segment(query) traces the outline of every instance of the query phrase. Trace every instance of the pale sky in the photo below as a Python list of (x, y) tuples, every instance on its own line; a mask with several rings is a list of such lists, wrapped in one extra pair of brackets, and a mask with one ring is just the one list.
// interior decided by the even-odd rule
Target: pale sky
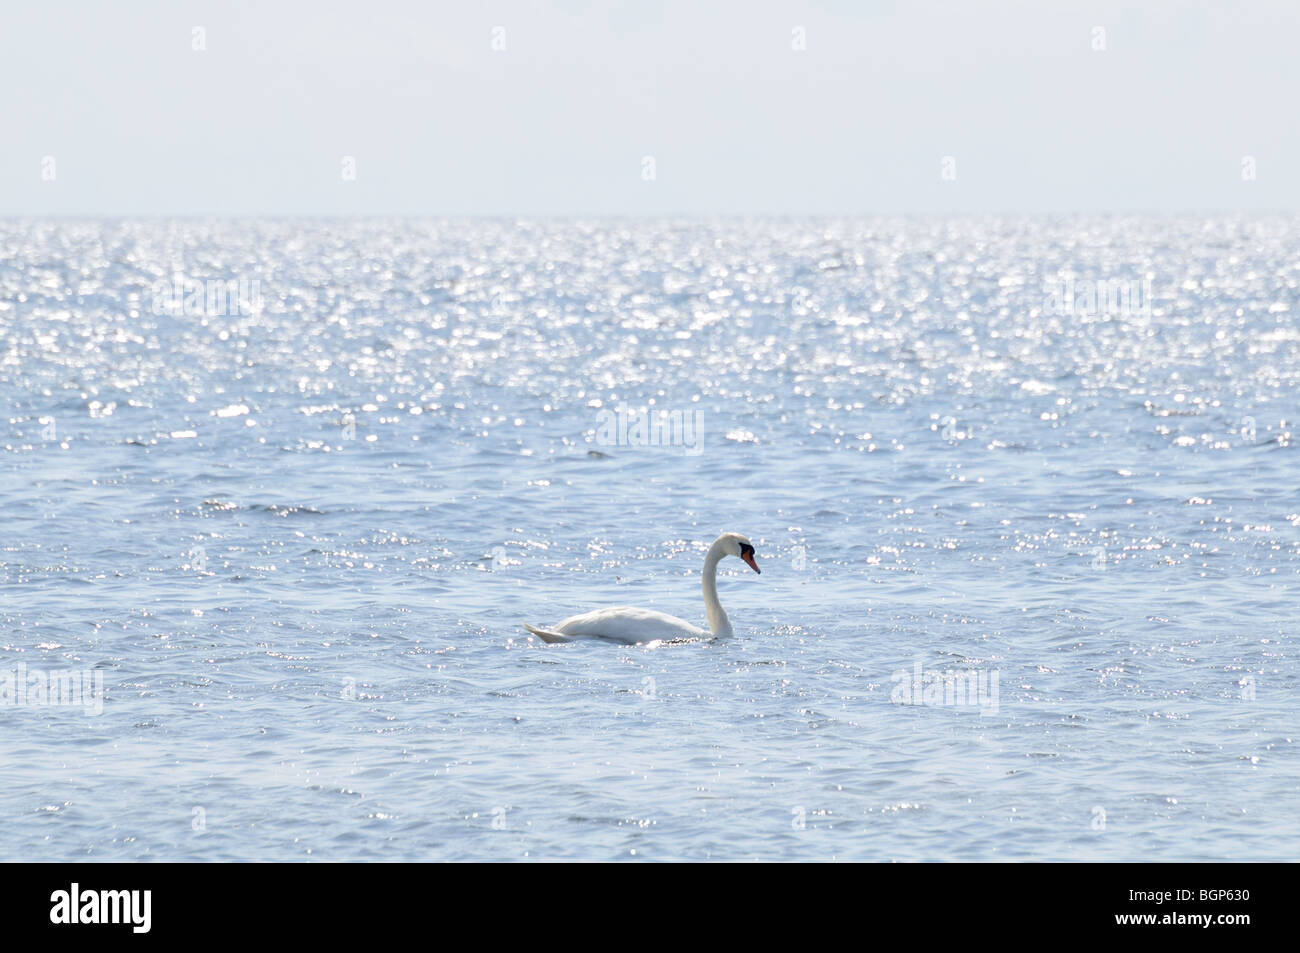
[[(1300, 210), (1300, 1), (1115, 3), (1034, 1), (693, 2), (333, 2), (6, 2), (0, 18), (0, 215), (634, 214), (641, 215)], [(344, 180), (344, 156), (355, 157), (356, 180)], [(1246, 156), (1253, 157), (1255, 181), (1242, 180)], [(945, 156), (953, 157), (954, 181), (941, 177)]]

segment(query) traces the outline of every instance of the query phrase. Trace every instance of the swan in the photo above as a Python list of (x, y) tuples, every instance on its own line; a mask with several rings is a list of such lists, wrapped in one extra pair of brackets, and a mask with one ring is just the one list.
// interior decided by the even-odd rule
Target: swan
[(730, 637), (733, 633), (732, 626), (718, 599), (716, 581), (717, 564), (726, 556), (740, 557), (755, 573), (762, 573), (755, 560), (755, 548), (746, 536), (735, 533), (724, 533), (716, 539), (707, 551), (702, 574), (702, 587), (709, 630), (702, 629), (683, 620), (658, 611), (629, 607), (606, 608), (572, 616), (547, 629), (524, 623), (523, 628), (548, 643), (570, 642), (580, 638), (597, 638), (628, 644), (662, 640)]

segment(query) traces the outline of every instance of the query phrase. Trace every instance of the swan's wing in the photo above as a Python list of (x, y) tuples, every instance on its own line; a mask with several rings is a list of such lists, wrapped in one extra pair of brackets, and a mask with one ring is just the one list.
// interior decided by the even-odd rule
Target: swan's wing
[(572, 616), (551, 627), (550, 632), (571, 637), (603, 638), (627, 644), (633, 644), (661, 640), (708, 637), (710, 633), (680, 619), (661, 612), (631, 607), (614, 607)]

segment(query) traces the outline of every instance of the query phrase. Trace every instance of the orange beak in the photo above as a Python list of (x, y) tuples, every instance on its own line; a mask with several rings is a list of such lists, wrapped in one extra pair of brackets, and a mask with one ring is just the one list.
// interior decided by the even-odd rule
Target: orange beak
[(757, 565), (753, 553), (746, 553), (740, 557), (752, 568), (754, 572), (761, 574), (761, 571)]

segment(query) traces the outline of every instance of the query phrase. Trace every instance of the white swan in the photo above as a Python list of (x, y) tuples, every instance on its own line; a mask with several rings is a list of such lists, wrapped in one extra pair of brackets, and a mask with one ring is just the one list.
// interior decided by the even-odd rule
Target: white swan
[(657, 611), (630, 607), (619, 607), (597, 610), (569, 617), (547, 630), (524, 623), (524, 628), (548, 643), (569, 642), (581, 638), (598, 638), (629, 644), (661, 640), (710, 637), (724, 638), (733, 635), (732, 626), (718, 599), (716, 581), (717, 563), (726, 556), (735, 556), (743, 560), (757, 573), (762, 572), (756, 564), (754, 545), (745, 537), (736, 533), (724, 533), (715, 540), (706, 554), (702, 577), (702, 585), (709, 630), (703, 630), (681, 619)]

